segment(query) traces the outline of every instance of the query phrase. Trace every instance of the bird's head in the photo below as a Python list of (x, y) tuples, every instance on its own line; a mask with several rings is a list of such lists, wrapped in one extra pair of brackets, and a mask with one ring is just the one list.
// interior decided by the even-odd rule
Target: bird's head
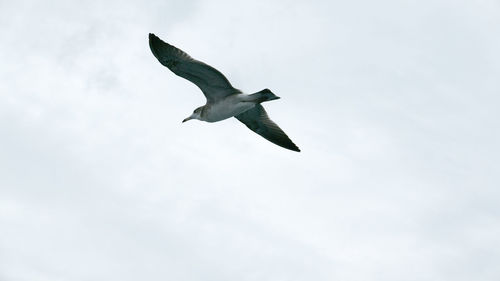
[(201, 120), (201, 117), (202, 107), (198, 107), (198, 108), (194, 110), (194, 111), (190, 116), (186, 118), (182, 121), (183, 123), (187, 121), (192, 119), (196, 119)]

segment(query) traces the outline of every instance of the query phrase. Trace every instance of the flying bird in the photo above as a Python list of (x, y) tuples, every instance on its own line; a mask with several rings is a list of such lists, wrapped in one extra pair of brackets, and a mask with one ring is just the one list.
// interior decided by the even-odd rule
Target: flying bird
[(268, 101), (279, 99), (279, 97), (267, 89), (251, 94), (245, 94), (241, 91), (233, 87), (224, 75), (216, 69), (207, 64), (194, 59), (183, 51), (163, 41), (155, 35), (151, 33), (149, 35), (149, 43), (151, 51), (161, 64), (167, 67), (175, 74), (192, 82), (200, 88), (206, 98), (206, 104), (195, 109), (193, 113), (182, 121), (183, 122), (193, 119), (209, 122), (215, 122), (234, 117), (240, 121), (253, 131), (271, 142), (284, 148), (299, 152), (301, 151), (290, 139), (279, 126), (270, 119), (261, 103)]

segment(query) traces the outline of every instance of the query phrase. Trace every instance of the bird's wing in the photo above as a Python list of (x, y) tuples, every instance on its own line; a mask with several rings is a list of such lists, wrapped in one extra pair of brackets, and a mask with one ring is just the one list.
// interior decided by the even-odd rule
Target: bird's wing
[(235, 116), (238, 120), (245, 124), (248, 128), (275, 144), (288, 149), (295, 151), (300, 152), (300, 150), (290, 139), (279, 126), (272, 121), (268, 116), (265, 110), (262, 105), (258, 104), (255, 107), (238, 115)]
[(151, 33), (149, 35), (149, 43), (151, 51), (161, 64), (168, 68), (177, 75), (186, 79), (197, 85), (202, 91), (209, 102), (214, 102), (232, 94), (238, 93), (240, 91), (234, 88), (223, 74), (216, 69), (200, 61), (194, 59), (181, 50), (163, 41), (155, 35)]

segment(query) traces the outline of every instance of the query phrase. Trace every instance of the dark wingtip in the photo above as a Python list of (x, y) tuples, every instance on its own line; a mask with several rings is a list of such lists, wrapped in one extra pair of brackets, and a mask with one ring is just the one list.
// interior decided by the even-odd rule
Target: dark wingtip
[(301, 151), (298, 146), (294, 143), (288, 138), (287, 139), (287, 143), (282, 143), (272, 142), (280, 146), (289, 150), (297, 152), (301, 152)]
[(159, 60), (161, 60), (160, 59), (157, 52), (157, 47), (162, 45), (160, 44), (164, 42), (157, 36), (153, 33), (149, 33), (149, 45), (150, 49), (155, 57)]
[(159, 37), (158, 37), (153, 33), (149, 33), (149, 40), (150, 42), (160, 40)]
[(153, 33), (149, 33), (149, 42), (152, 43), (164, 43), (160, 38)]

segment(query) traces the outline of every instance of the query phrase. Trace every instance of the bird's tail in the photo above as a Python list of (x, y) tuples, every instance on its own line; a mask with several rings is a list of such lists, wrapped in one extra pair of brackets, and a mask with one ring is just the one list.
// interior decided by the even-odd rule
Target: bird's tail
[(265, 89), (255, 93), (248, 96), (249, 100), (254, 101), (252, 102), (260, 103), (273, 100), (275, 100), (281, 98), (277, 96), (268, 89), (267, 88)]

